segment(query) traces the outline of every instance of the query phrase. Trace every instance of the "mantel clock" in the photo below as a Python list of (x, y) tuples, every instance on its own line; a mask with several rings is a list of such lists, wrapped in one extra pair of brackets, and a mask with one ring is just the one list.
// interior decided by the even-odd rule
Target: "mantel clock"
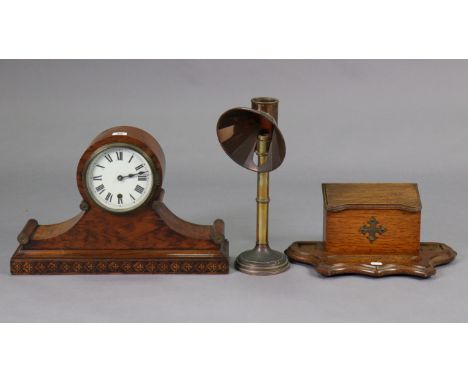
[(64, 222), (50, 225), (40, 225), (33, 219), (28, 221), (18, 237), (19, 246), (11, 260), (11, 273), (16, 274), (150, 273), (228, 273), (228, 243), (224, 235), (224, 222), (218, 219), (211, 225), (201, 225), (190, 223), (179, 218), (170, 211), (163, 202), (164, 191), (162, 185), (165, 172), (165, 159), (163, 151), (154, 137), (139, 128), (127, 126), (120, 126), (106, 130), (96, 137), (82, 155), (77, 168), (77, 186), (82, 197), (81, 212), (76, 216)]

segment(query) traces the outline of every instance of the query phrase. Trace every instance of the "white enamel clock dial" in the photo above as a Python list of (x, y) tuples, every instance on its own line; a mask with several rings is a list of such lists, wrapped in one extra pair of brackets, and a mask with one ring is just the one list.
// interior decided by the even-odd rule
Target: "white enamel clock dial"
[(142, 153), (132, 146), (120, 145), (111, 145), (94, 155), (89, 164), (86, 171), (86, 184), (89, 194), (97, 204), (107, 210), (114, 212), (127, 212), (135, 209), (142, 205), (148, 198), (151, 194), (154, 183), (154, 175), (150, 163)]

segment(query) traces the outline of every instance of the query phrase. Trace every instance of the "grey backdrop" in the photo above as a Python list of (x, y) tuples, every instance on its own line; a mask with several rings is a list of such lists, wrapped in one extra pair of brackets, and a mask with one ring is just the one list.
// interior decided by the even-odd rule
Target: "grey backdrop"
[[(253, 321), (258, 322), (297, 321), (468, 321), (467, 205), (468, 123), (468, 61), (199, 61), (126, 61), (0, 61), (0, 246), (0, 321), (151, 321)], [(321, 182), (418, 182), (422, 199), (422, 240), (444, 242), (454, 247), (459, 255), (453, 264), (438, 268), (436, 276), (427, 280), (404, 277), (373, 279), (361, 276), (323, 278), (307, 265), (292, 265), (290, 271), (274, 277), (250, 277), (234, 270), (223, 276), (148, 275), (140, 276), (9, 276), (9, 260), (17, 245), (16, 236), (28, 218), (35, 217), (43, 224), (59, 222), (77, 214), (80, 199), (75, 182), (75, 170), (78, 159), (91, 140), (105, 128), (125, 124), (140, 126), (155, 136), (165, 150), (167, 165), (165, 184), (167, 205), (182, 218), (199, 223), (211, 223), (216, 216), (225, 219), (232, 260), (240, 251), (253, 246), (255, 237), (255, 175), (231, 162), (216, 140), (215, 125), (220, 114), (231, 106), (248, 106), (251, 96), (277, 96), (280, 100), (280, 125), (288, 147), (285, 164), (271, 175), (271, 200), (270, 240), (272, 247), (283, 250), (295, 240), (321, 240), (322, 225)]]

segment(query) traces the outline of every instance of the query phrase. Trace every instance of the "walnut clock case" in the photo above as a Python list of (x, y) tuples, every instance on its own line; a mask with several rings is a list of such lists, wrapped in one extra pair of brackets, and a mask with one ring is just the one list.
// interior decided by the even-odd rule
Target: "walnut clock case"
[(80, 205), (81, 213), (65, 222), (49, 225), (40, 225), (33, 219), (28, 221), (18, 237), (19, 245), (11, 260), (11, 273), (15, 275), (40, 274), (168, 273), (204, 273), (215, 274), (228, 272), (228, 242), (224, 235), (224, 222), (218, 219), (211, 225), (200, 225), (187, 222), (174, 215), (163, 202), (164, 191), (162, 186), (165, 170), (165, 159), (163, 151), (154, 137), (139, 128), (127, 126), (119, 126), (104, 131), (93, 140), (80, 159), (77, 169), (77, 185), (83, 200)]

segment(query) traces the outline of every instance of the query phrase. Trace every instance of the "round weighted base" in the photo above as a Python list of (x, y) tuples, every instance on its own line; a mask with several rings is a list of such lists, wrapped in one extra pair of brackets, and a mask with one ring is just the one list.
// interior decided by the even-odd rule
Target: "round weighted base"
[(254, 248), (243, 252), (236, 258), (235, 267), (241, 272), (253, 275), (274, 275), (286, 271), (289, 267), (289, 262), (287, 256), (281, 252), (273, 250), (268, 245), (258, 245)]

